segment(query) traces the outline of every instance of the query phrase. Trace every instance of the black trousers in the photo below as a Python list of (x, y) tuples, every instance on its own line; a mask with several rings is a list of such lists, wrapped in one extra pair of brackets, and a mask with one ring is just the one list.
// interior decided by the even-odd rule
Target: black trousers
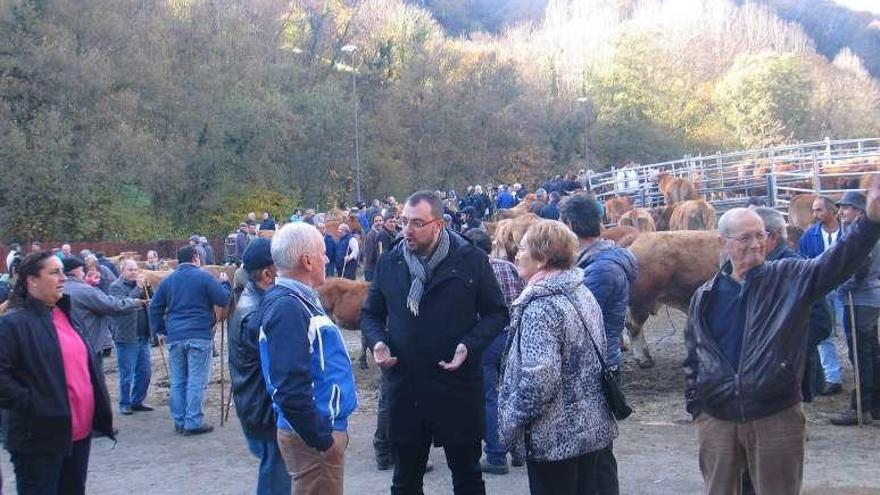
[(573, 458), (560, 461), (542, 462), (528, 461), (527, 465), (530, 490), (531, 495), (593, 495), (599, 493), (596, 474), (599, 451), (586, 454)]
[(91, 442), (90, 437), (73, 443), (72, 449), (69, 455), (56, 454), (12, 452), (11, 457), (16, 477), (16, 486), (18, 495), (85, 495), (85, 489)]
[[(844, 327), (846, 331), (850, 362), (853, 362), (851, 308), (854, 312), (857, 337), (858, 368), (860, 376), (862, 408), (865, 410), (880, 409), (880, 341), (878, 341), (878, 314), (880, 314), (880, 308), (858, 305), (852, 306), (844, 305)], [(854, 390), (851, 397), (851, 408), (856, 410), (856, 396)]]
[[(432, 442), (431, 430), (424, 428), (421, 437), (410, 442), (395, 442), (395, 449), (398, 456), (398, 460), (394, 472), (391, 490), (392, 495), (423, 495), (423, 479), (426, 465)], [(453, 491), (455, 495), (485, 495), (485, 488), (480, 467), (481, 447), (481, 439), (476, 438), (466, 443), (444, 446), (445, 455), (453, 478)]]
[(394, 453), (393, 445), (389, 438), (389, 412), (387, 374), (385, 370), (380, 368), (381, 373), (376, 426), (376, 430), (374, 434), (373, 444), (377, 462), (396, 462), (397, 457)]

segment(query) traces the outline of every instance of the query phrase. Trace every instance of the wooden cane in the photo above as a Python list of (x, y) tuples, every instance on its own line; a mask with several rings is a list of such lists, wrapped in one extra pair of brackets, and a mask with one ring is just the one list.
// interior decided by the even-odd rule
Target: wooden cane
[(166, 373), (166, 379), (169, 383), (170, 388), (170, 376), (169, 369), (167, 363), (163, 341), (160, 337), (158, 340), (158, 345), (159, 347), (164, 369)]
[(862, 417), (862, 408), (860, 382), (860, 376), (858, 362), (857, 335), (856, 323), (853, 303), (852, 294), (850, 291), (848, 295), (849, 308), (851, 324), (851, 332), (853, 359), (855, 384), (856, 406), (858, 427), (861, 428), (863, 424)]
[(224, 426), (225, 421), (224, 414), (224, 406), (226, 401), (225, 392), (225, 361), (224, 357), (226, 328), (226, 320), (224, 319), (221, 325), (221, 345), (220, 354), (221, 366), (220, 385), (221, 389), (220, 408), (220, 426)]

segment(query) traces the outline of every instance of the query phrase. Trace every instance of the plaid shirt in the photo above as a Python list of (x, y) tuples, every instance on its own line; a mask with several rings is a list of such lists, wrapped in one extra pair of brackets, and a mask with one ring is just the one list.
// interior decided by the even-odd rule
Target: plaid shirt
[(515, 299), (519, 296), (523, 289), (524, 285), (518, 274), (514, 264), (505, 260), (489, 257), (491, 267), (499, 284), (506, 303), (509, 307)]

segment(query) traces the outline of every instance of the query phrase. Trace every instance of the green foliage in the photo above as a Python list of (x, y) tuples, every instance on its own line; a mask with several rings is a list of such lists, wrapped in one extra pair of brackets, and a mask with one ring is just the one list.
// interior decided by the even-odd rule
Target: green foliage
[[(268, 209), (282, 217), (299, 207), (325, 208), (355, 199), (353, 75), (356, 81), (363, 199), (405, 195), (417, 188), (457, 188), (496, 180), (534, 184), (551, 175), (584, 167), (584, 133), (591, 167), (604, 168), (630, 159), (646, 162), (725, 149), (835, 136), (880, 134), (880, 89), (865, 69), (864, 43), (838, 54), (833, 64), (815, 52), (809, 39), (798, 26), (780, 21), (767, 7), (716, 0), (692, 2), (637, 2), (630, 0), (550, 0), (543, 23), (509, 28), (512, 22), (540, 18), (541, 2), (360, 0), (302, 3), (273, 0), (252, 2), (0, 0), (0, 239), (152, 239), (227, 233), (247, 212)], [(358, 47), (353, 54), (341, 50), (348, 43)], [(591, 113), (577, 101), (586, 96)]]
[(796, 136), (803, 136), (809, 119), (809, 102), (812, 85), (808, 72), (798, 57), (793, 55), (762, 54), (743, 56), (737, 60), (716, 88), (716, 99), (720, 113), (742, 144), (748, 147), (763, 147), (787, 142)]

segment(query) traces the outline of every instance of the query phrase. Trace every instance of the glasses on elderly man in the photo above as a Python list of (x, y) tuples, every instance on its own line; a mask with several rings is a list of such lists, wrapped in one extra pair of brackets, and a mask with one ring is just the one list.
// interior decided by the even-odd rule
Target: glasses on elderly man
[(742, 236), (723, 236), (724, 238), (735, 240), (744, 245), (750, 245), (754, 242), (760, 243), (765, 241), (768, 235), (765, 231), (761, 231), (753, 234), (746, 234)]
[(399, 217), (397, 223), (405, 228), (410, 225), (417, 229), (421, 229), (440, 220), (438, 219), (425, 220), (419, 219), (409, 219), (405, 217)]

